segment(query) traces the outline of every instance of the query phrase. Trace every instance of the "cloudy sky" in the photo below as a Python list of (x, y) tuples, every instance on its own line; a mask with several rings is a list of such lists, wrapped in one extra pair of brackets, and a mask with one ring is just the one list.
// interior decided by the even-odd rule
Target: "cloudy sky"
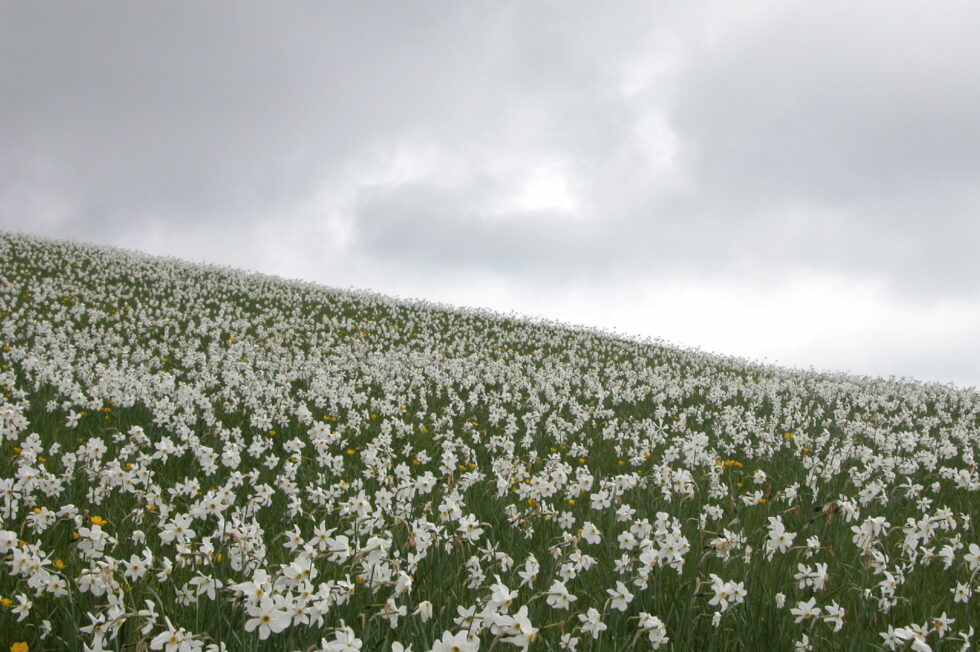
[(793, 366), (980, 385), (980, 51), (976, 39), (980, 5), (972, 1), (531, 2), (289, 3), (211, 2), (1, 2), (0, 25), (0, 228), (118, 246), (395, 295), (553, 318)]

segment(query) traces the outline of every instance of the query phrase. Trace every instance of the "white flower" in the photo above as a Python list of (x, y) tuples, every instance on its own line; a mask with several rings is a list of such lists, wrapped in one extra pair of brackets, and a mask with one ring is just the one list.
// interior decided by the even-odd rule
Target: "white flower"
[(964, 555), (964, 559), (969, 565), (969, 569), (971, 572), (980, 570), (980, 547), (975, 543), (971, 543), (968, 548), (969, 552)]
[(333, 633), (334, 639), (331, 641), (321, 640), (320, 652), (347, 652), (353, 650), (360, 650), (362, 646), (362, 641), (355, 635), (354, 631), (341, 619), (340, 626)]
[(825, 614), (823, 618), (824, 622), (831, 623), (834, 627), (833, 631), (838, 632), (842, 629), (844, 622), (845, 611), (836, 601), (832, 601), (830, 605), (825, 608)]
[(629, 603), (633, 600), (634, 596), (621, 581), (617, 581), (617, 585), (615, 590), (611, 589), (607, 589), (607, 593), (610, 595), (612, 608), (625, 612)]
[(518, 612), (512, 616), (506, 616), (497, 620), (497, 624), (502, 627), (505, 636), (501, 640), (526, 650), (530, 643), (536, 640), (538, 629), (533, 626), (527, 615), (528, 607), (525, 605), (520, 608)]
[(815, 598), (812, 598), (807, 601), (799, 601), (794, 608), (791, 609), (791, 613), (795, 618), (794, 623), (800, 623), (804, 620), (818, 617), (821, 613), (821, 609), (815, 606)]
[(465, 630), (453, 634), (449, 631), (445, 631), (440, 640), (435, 642), (429, 652), (479, 652), (480, 643), (478, 638), (470, 638)]
[(150, 641), (150, 650), (164, 650), (164, 652), (191, 652), (202, 649), (203, 645), (200, 641), (195, 641), (186, 629), (174, 627), (170, 621), (165, 619), (167, 630), (160, 633)]
[(419, 603), (413, 613), (413, 615), (417, 615), (423, 623), (427, 622), (433, 616), (433, 606), (431, 602), (426, 600)]
[(601, 615), (598, 610), (594, 608), (590, 608), (586, 614), (579, 614), (578, 617), (581, 623), (581, 628), (583, 632), (591, 634), (593, 639), (597, 639), (602, 631), (607, 630), (607, 625), (601, 621)]
[(883, 646), (890, 650), (895, 650), (897, 646), (902, 644), (904, 639), (900, 634), (900, 630), (896, 630), (889, 624), (887, 631), (879, 633), (879, 635), (883, 640)]
[(717, 574), (710, 574), (710, 578), (712, 582), (713, 597), (709, 601), (709, 605), (718, 607), (720, 612), (724, 612), (732, 604), (739, 604), (743, 602), (746, 595), (744, 587), (744, 583), (724, 582)]
[(268, 596), (263, 596), (256, 605), (248, 605), (248, 613), (251, 617), (245, 624), (245, 631), (251, 632), (258, 628), (260, 641), (267, 639), (271, 633), (279, 633), (289, 626), (291, 621), (283, 596), (272, 597)]
[(591, 544), (597, 544), (601, 542), (601, 534), (597, 527), (590, 522), (584, 522), (582, 528), (581, 535), (584, 540)]
[(960, 602), (967, 603), (969, 602), (972, 596), (972, 587), (968, 584), (957, 583), (956, 587), (950, 590), (954, 596), (954, 603)]
[(546, 600), (549, 606), (556, 609), (568, 609), (572, 602), (576, 601), (577, 597), (571, 594), (568, 590), (564, 582), (556, 580), (549, 589)]
[(25, 594), (19, 594), (15, 596), (19, 604), (13, 606), (11, 609), (14, 613), (18, 614), (17, 622), (23, 621), (30, 613), (33, 604), (27, 597)]
[(953, 623), (955, 623), (955, 619), (948, 618), (946, 612), (944, 611), (941, 616), (932, 618), (931, 621), (932, 627), (941, 639), (949, 631)]
[(639, 613), (639, 625), (641, 629), (648, 634), (648, 638), (653, 648), (658, 649), (663, 645), (669, 642), (664, 624), (658, 617), (653, 616), (646, 612)]
[(465, 540), (474, 543), (478, 541), (483, 532), (481, 524), (473, 514), (469, 514), (459, 519), (459, 525), (457, 530)]

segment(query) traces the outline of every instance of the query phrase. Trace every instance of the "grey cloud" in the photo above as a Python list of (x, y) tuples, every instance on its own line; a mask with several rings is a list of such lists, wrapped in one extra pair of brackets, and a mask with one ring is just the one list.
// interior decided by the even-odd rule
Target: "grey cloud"
[(897, 286), (909, 285), (925, 290), (975, 293), (980, 287), (980, 271), (966, 249), (980, 247), (976, 216), (980, 203), (980, 89), (967, 81), (980, 73), (980, 56), (971, 28), (980, 18), (976, 5), (952, 3), (941, 12), (917, 3), (893, 3), (885, 12), (871, 4), (847, 5), (848, 20), (843, 20), (840, 3), (783, 6), (756, 28), (731, 33), (711, 47), (694, 53), (676, 91), (670, 119), (696, 159), (697, 181), (720, 215), (726, 211), (740, 223), (776, 224), (795, 207), (819, 217), (797, 232), (805, 239), (795, 250), (803, 263), (883, 277)]
[(374, 192), (364, 197), (357, 205), (357, 243), (369, 256), (387, 260), (398, 259), (442, 273), (455, 269), (499, 270), (505, 273), (531, 273), (553, 277), (565, 277), (582, 272), (582, 264), (575, 266), (575, 260), (587, 247), (591, 229), (567, 223), (568, 217), (556, 211), (533, 211), (504, 215), (482, 215), (469, 198), (427, 184), (407, 184), (385, 192)]
[(947, 13), (916, 3), (898, 2), (885, 11), (869, 3), (847, 6), (848, 20), (841, 20), (842, 3), (783, 5), (757, 27), (733, 32), (712, 46), (694, 52), (677, 93), (672, 117), (691, 145), (700, 149), (700, 166), (713, 182), (725, 181), (736, 187), (769, 185), (777, 193), (802, 194), (823, 200), (845, 201), (898, 193), (975, 178), (980, 165), (980, 88), (966, 81), (980, 70), (980, 57), (971, 28), (980, 18), (977, 6), (952, 2)]
[(0, 84), (5, 100), (0, 111), (4, 132), (3, 167), (22, 170), (18, 178), (7, 176), (5, 196), (24, 188), (70, 193), (74, 206), (65, 221), (87, 230), (155, 216), (175, 221), (260, 219), (291, 205), (361, 150), (427, 124), (444, 124), (450, 132), (473, 100), (454, 91), (455, 81), (481, 76), (482, 53), (465, 48), (468, 35), (457, 24), (466, 16), (430, 4), (401, 9), (363, 5), (342, 10), (309, 3), (275, 8), (248, 3), (170, 4), (164, 8), (113, 2), (59, 7), (6, 3), (0, 29), (0, 54), (9, 64), (0, 69)]

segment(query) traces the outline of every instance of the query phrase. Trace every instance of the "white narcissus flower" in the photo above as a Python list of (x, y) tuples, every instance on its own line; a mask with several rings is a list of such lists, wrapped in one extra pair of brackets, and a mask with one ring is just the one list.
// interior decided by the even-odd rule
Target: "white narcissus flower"
[(250, 618), (245, 624), (245, 630), (250, 633), (258, 628), (259, 638), (263, 640), (267, 639), (271, 633), (280, 633), (289, 626), (291, 619), (285, 604), (286, 600), (281, 596), (271, 597), (267, 595), (261, 598), (257, 605), (251, 605), (247, 607)]
[(815, 606), (816, 601), (814, 597), (807, 601), (799, 601), (794, 608), (791, 609), (791, 614), (795, 617), (794, 622), (797, 623), (813, 618), (817, 618), (821, 613), (821, 609)]
[(955, 622), (955, 620), (948, 617), (945, 611), (944, 611), (941, 616), (932, 618), (931, 623), (932, 627), (936, 632), (940, 638), (944, 637), (951, 627)]
[(582, 631), (592, 635), (593, 639), (597, 639), (603, 630), (607, 630), (607, 625), (602, 621), (600, 612), (594, 608), (590, 608), (586, 614), (579, 614), (578, 617)]
[(178, 628), (173, 626), (169, 619), (165, 619), (167, 629), (159, 634), (150, 641), (150, 650), (162, 650), (165, 652), (193, 652), (203, 648), (203, 643), (197, 641), (183, 628)]
[(649, 641), (653, 649), (658, 649), (669, 642), (665, 625), (658, 617), (653, 616), (646, 612), (639, 613), (639, 623), (640, 629), (647, 633)]
[(585, 522), (582, 527), (581, 535), (584, 540), (591, 544), (597, 544), (601, 542), (601, 534), (597, 527), (590, 522)]
[(426, 600), (419, 603), (413, 613), (413, 615), (417, 615), (423, 623), (427, 622), (433, 616), (433, 606), (431, 602)]
[(556, 580), (549, 589), (546, 600), (549, 606), (556, 609), (568, 609), (572, 602), (576, 601), (577, 597), (571, 594), (568, 590), (564, 582)]
[(617, 581), (617, 585), (615, 590), (611, 589), (607, 589), (607, 593), (610, 595), (612, 608), (625, 612), (629, 604), (634, 598), (633, 594), (628, 589), (621, 581)]
[(362, 647), (362, 641), (357, 637), (352, 629), (341, 619), (339, 627), (334, 630), (333, 635), (334, 637), (332, 641), (321, 639), (320, 652), (347, 652), (360, 650)]
[(969, 552), (964, 555), (964, 560), (968, 563), (970, 572), (980, 570), (980, 547), (975, 543), (971, 543), (968, 547)]
[(30, 613), (33, 604), (27, 597), (25, 594), (18, 594), (16, 597), (18, 604), (12, 607), (12, 611), (18, 614), (17, 622), (23, 621)]
[(527, 615), (528, 607), (524, 605), (512, 616), (506, 616), (499, 619), (497, 624), (504, 629), (504, 636), (501, 640), (526, 650), (530, 644), (537, 639), (538, 629), (533, 626)]
[(712, 581), (712, 589), (714, 594), (709, 601), (709, 606), (717, 606), (720, 612), (724, 612), (728, 607), (732, 597), (730, 584), (724, 581), (716, 574), (711, 574), (710, 578)]
[(5, 554), (17, 546), (19, 538), (16, 532), (5, 530), (0, 530), (0, 554)]
[(459, 519), (459, 526), (457, 530), (464, 539), (472, 543), (477, 542), (483, 533), (482, 525), (473, 514), (469, 514)]
[(826, 606), (824, 610), (825, 614), (823, 618), (824, 622), (832, 624), (834, 628), (833, 631), (838, 633), (843, 627), (844, 623), (845, 611), (836, 601), (832, 601), (830, 605)]
[(954, 597), (953, 599), (954, 603), (962, 602), (964, 603), (968, 603), (972, 596), (972, 587), (968, 584), (957, 583), (955, 587), (950, 590)]
[(480, 647), (479, 639), (475, 637), (470, 638), (466, 631), (461, 631), (454, 634), (445, 630), (440, 640), (436, 642), (428, 652), (478, 652)]

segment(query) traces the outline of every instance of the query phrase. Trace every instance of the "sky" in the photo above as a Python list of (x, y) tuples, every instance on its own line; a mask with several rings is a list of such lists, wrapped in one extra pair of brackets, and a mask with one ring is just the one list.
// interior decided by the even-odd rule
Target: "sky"
[(322, 283), (580, 324), (780, 365), (980, 386), (980, 47), (975, 45), (980, 3), (965, 1), (559, 2), (555, 1), (417, 2), (26, 2), (0, 0), (0, 228), (133, 249)]

